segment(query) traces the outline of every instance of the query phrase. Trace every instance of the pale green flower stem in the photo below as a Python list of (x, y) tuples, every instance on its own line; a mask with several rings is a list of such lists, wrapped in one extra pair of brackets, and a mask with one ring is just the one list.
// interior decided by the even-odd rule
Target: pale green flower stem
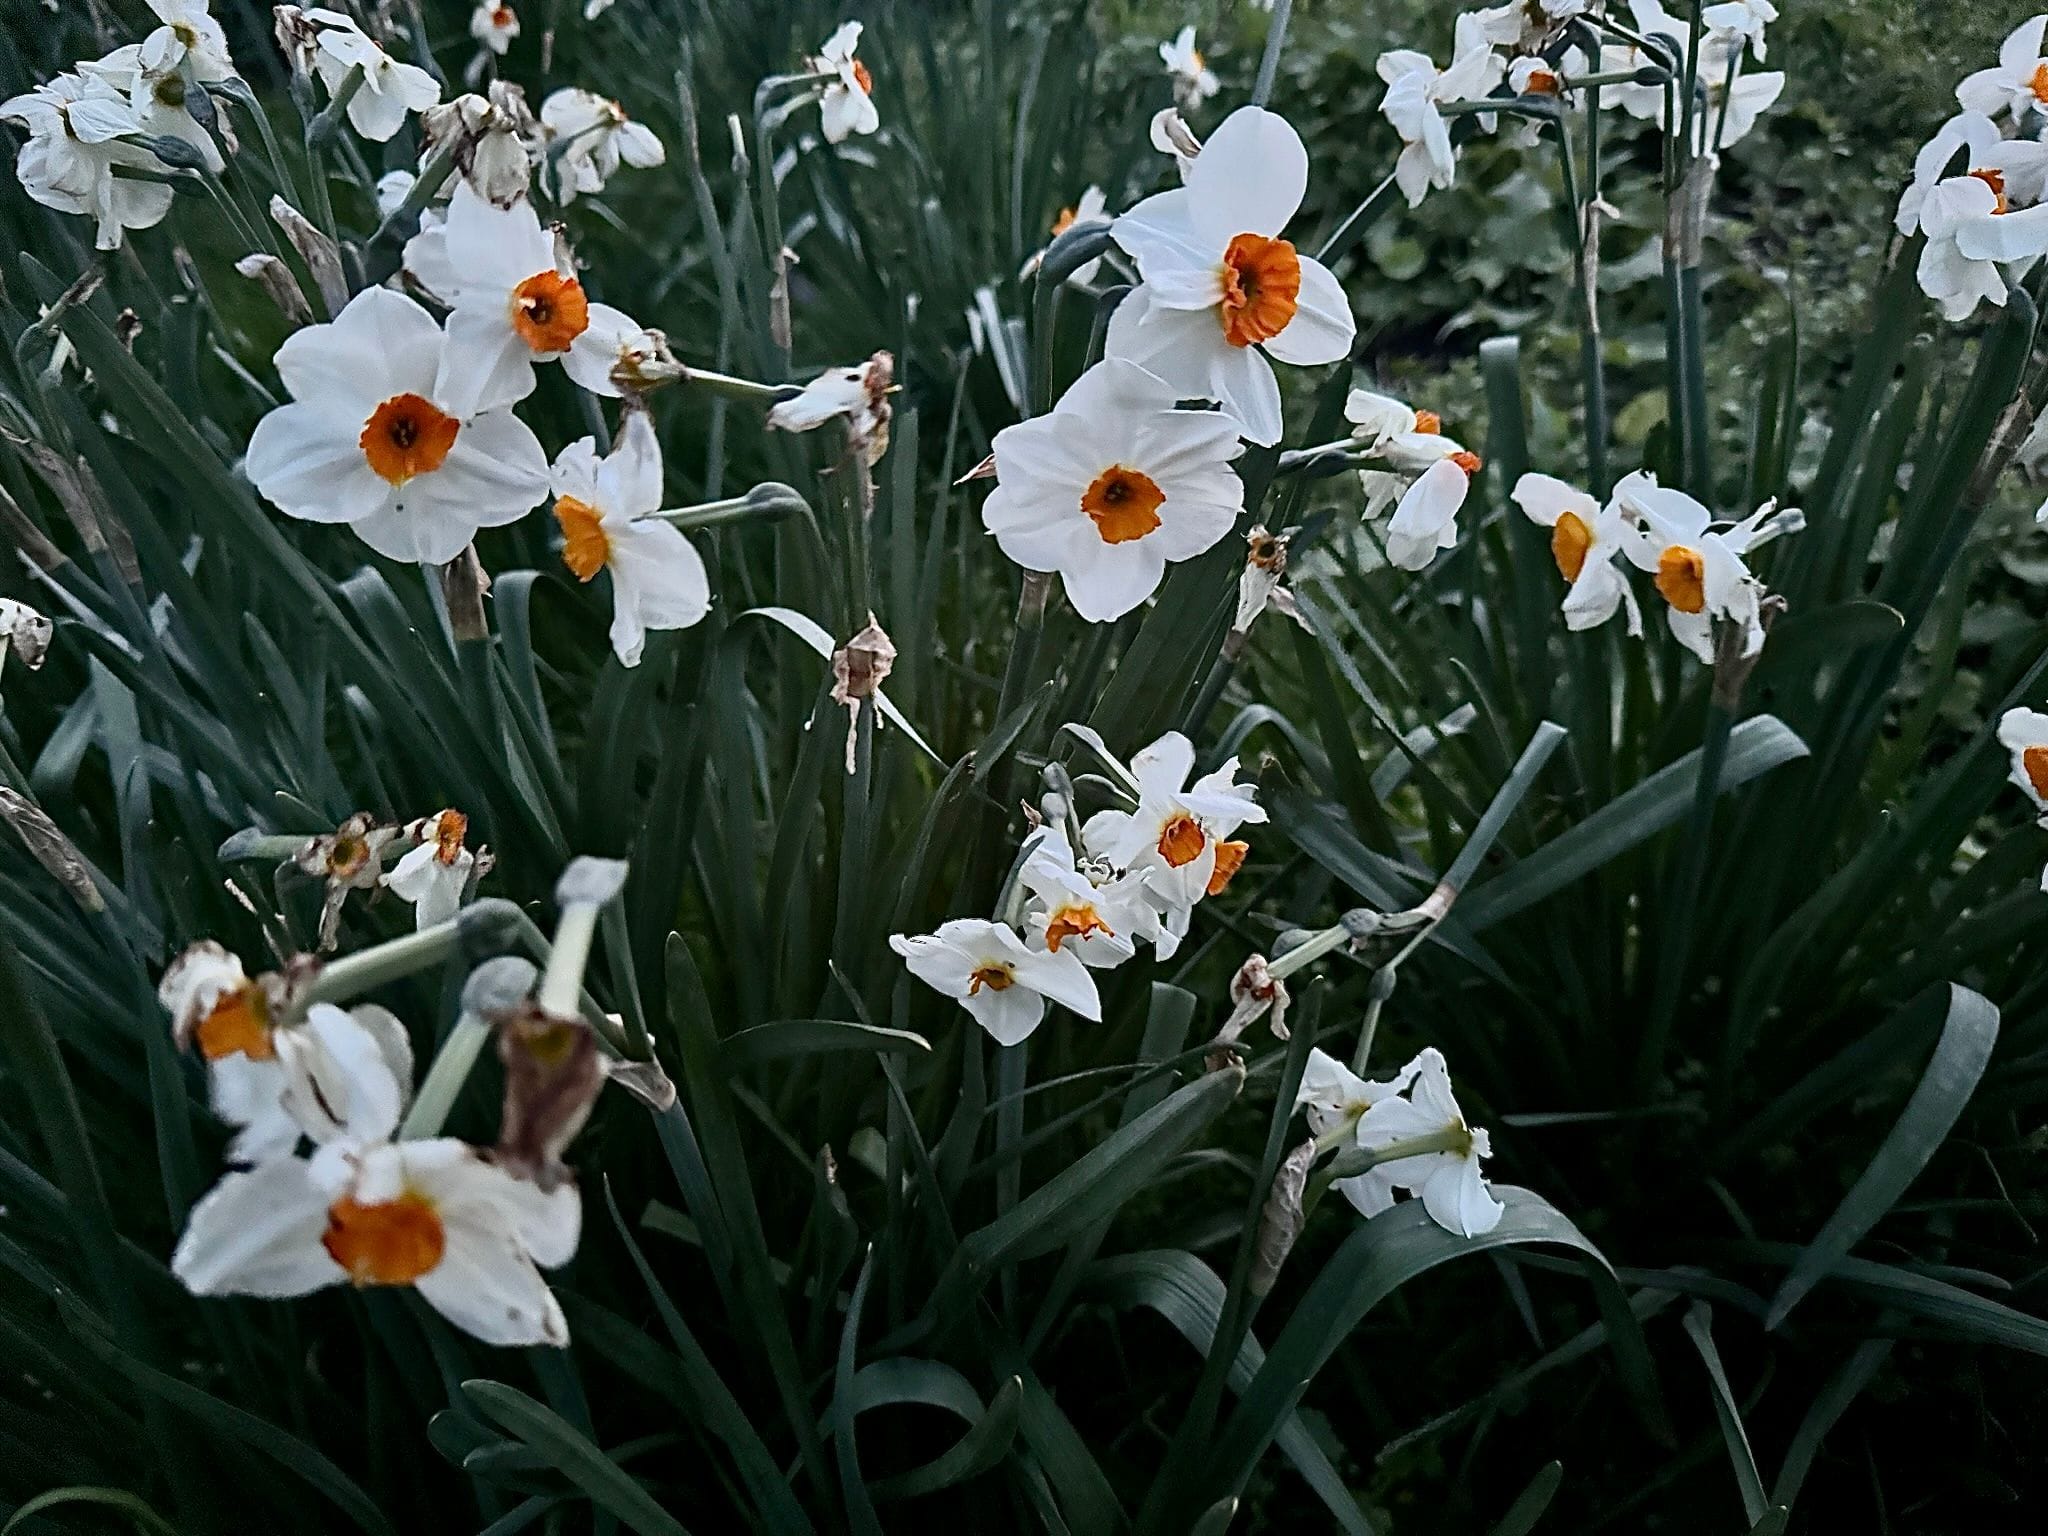
[(325, 148), (337, 132), (343, 115), (367, 80), (362, 65), (354, 65), (333, 93), (326, 107), (306, 124), (305, 141), (309, 164), (311, 213), (319, 228), (331, 239), (337, 237), (325, 162)]
[[(1343, 1152), (1312, 1174), (1302, 1204), (1305, 1219), (1331, 1186), (1340, 1179), (1355, 1177), (1377, 1166), (1413, 1157), (1469, 1150), (1472, 1134), (1462, 1126), (1448, 1126), (1444, 1130), (1370, 1149), (1356, 1148)], [(1330, 1134), (1345, 1139), (1356, 1136), (1355, 1126), (1346, 1125)], [(1318, 1157), (1323, 1154), (1326, 1137), (1317, 1139)]]

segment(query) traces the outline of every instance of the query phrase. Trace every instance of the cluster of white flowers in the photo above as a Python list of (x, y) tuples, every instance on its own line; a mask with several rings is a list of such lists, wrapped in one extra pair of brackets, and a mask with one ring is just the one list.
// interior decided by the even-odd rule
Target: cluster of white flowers
[(1119, 802), (1081, 822), (1063, 796), (1048, 796), (1045, 819), (1029, 835), (1012, 890), (1004, 894), (1002, 917), (953, 919), (928, 936), (893, 935), (889, 943), (916, 977), (960, 1003), (1000, 1044), (1015, 1045), (1039, 1027), (1049, 1000), (1091, 1021), (1100, 1021), (1100, 1002), (1090, 968), (1113, 968), (1132, 958), (1141, 939), (1162, 959), (1171, 958), (1188, 931), (1196, 904), (1224, 890), (1245, 861), (1249, 845), (1232, 837), (1241, 826), (1267, 820), (1251, 786), (1236, 782), (1237, 759), (1193, 780), (1195, 750), (1186, 736), (1170, 731), (1123, 765), (1103, 756), (1116, 775)]
[(2048, 249), (2048, 146), (2040, 140), (2048, 120), (2048, 58), (2043, 51), (2048, 15), (2037, 15), (2021, 23), (2003, 40), (1997, 65), (1971, 74), (1955, 88), (1961, 110), (1942, 125), (1917, 155), (1912, 180), (1899, 199), (1895, 221), (1901, 236), (1924, 235), (1917, 271), (1919, 284), (1950, 321), (1966, 319), (1983, 299), (2002, 306), (2010, 282), (2022, 277)]

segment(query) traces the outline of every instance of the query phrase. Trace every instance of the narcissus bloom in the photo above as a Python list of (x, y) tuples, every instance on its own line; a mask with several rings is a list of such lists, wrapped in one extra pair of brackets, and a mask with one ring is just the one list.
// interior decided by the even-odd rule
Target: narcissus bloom
[(621, 663), (630, 667), (640, 663), (648, 630), (688, 628), (703, 619), (711, 605), (708, 579), (700, 554), (680, 530), (657, 516), (663, 497), (663, 464), (657, 437), (645, 410), (627, 410), (611, 452), (600, 459), (594, 438), (583, 438), (564, 450), (553, 468), (554, 515), (564, 537), (563, 561), (578, 581), (589, 582), (601, 571), (610, 571), (614, 611), (610, 640)]
[(415, 844), (380, 881), (395, 895), (415, 905), (416, 928), (423, 929), (457, 916), (465, 890), (479, 858), (465, 846), (469, 822), (466, 814), (448, 808), (407, 827), (404, 834)]
[[(1098, 185), (1090, 184), (1075, 203), (1062, 209), (1050, 226), (1049, 233), (1055, 239), (1075, 225), (1101, 220), (1107, 217), (1106, 195)], [(1094, 258), (1073, 269), (1066, 280), (1072, 285), (1084, 285), (1093, 281), (1101, 266), (1101, 258)], [(1046, 251), (1042, 248), (1024, 262), (1019, 277), (1028, 277), (1039, 268)]]
[(1100, 1022), (1100, 1001), (1093, 979), (1073, 948), (1057, 951), (1029, 949), (1008, 924), (964, 917), (943, 923), (935, 934), (917, 936), (893, 935), (889, 942), (913, 975), (947, 996), (955, 998), (996, 1041), (1011, 1046), (1027, 1038), (1042, 1023), (1046, 1001), (1055, 1002), (1086, 1019)]
[(203, 82), (214, 82), (234, 76), (235, 70), (224, 31), (218, 21), (209, 14), (208, 0), (146, 0), (161, 25), (148, 34), (139, 46), (142, 68), (158, 72), (178, 72), (189, 58), (195, 78)]
[(533, 392), (535, 362), (559, 360), (576, 383), (594, 393), (614, 397), (621, 392), (611, 377), (621, 339), (641, 331), (637, 323), (618, 309), (591, 302), (530, 203), (520, 198), (507, 207), (495, 206), (464, 181), (458, 184), (449, 203), (445, 223), (423, 231), (407, 244), (407, 268), (453, 307), (447, 323), (449, 347), (461, 351), (471, 368), (453, 387), (449, 407), (459, 412), (475, 400), (516, 401)]
[(1380, 1164), (1372, 1171), (1419, 1197), (1431, 1218), (1450, 1231), (1466, 1237), (1482, 1235), (1497, 1226), (1506, 1209), (1489, 1188), (1480, 1171), (1480, 1162), (1491, 1154), (1488, 1132), (1468, 1126), (1456, 1101), (1441, 1052), (1428, 1047), (1403, 1070), (1413, 1080), (1409, 1097), (1385, 1097), (1367, 1109), (1359, 1121), (1359, 1144), (1375, 1151), (1434, 1137), (1450, 1143), (1449, 1147)]
[(1999, 740), (2011, 755), (2010, 781), (2028, 794), (2038, 811), (2048, 812), (2048, 715), (2030, 708), (2021, 707), (2008, 710), (2001, 716), (1997, 732)]
[(893, 356), (880, 350), (861, 365), (826, 370), (801, 388), (798, 394), (775, 404), (767, 414), (767, 425), (790, 432), (810, 432), (830, 420), (845, 419), (850, 442), (861, 448), (870, 467), (887, 452), (892, 411), (888, 400), (893, 391)]
[(1982, 299), (2002, 306), (2008, 289), (2001, 266), (2028, 263), (2048, 251), (2048, 204), (2016, 210), (2007, 197), (2004, 177), (1995, 170), (1944, 179), (1929, 189), (1919, 209), (1919, 225), (1926, 237), (1916, 271), (1921, 288), (1938, 303), (1945, 318), (1953, 321), (1966, 318)]
[(2044, 33), (2048, 33), (2048, 15), (2036, 15), (2020, 23), (2002, 42), (1996, 66), (1976, 71), (1960, 82), (1956, 89), (1957, 100), (1964, 108), (1992, 117), (2007, 113), (2016, 125), (2031, 111), (2048, 110), (2048, 57), (2044, 57)]
[(1043, 828), (1026, 857), (1019, 879), (1034, 899), (1026, 923), (1036, 942), (1050, 952), (1071, 951), (1090, 967), (1111, 968), (1132, 957), (1135, 951), (1134, 939), (1145, 925), (1139, 914), (1125, 910), (1134, 892), (1127, 882), (1120, 882), (1105, 861), (1079, 860), (1066, 835), (1057, 825)]
[(1259, 107), (1244, 107), (1225, 120), (1189, 167), (1185, 185), (1147, 198), (1112, 224), (1113, 238), (1137, 263), (1144, 282), (1118, 306), (1108, 329), (1107, 355), (1140, 364), (1187, 396), (1215, 399), (1255, 444), (1277, 443), (1282, 431), (1280, 391), (1268, 358), (1309, 366), (1337, 361), (1347, 353), (1356, 332), (1347, 297), (1325, 265), (1300, 253), (1280, 234), (1299, 208), (1307, 185), (1308, 157), (1298, 133), (1282, 118)]
[(502, 57), (508, 52), (512, 42), (520, 35), (521, 25), (519, 17), (510, 5), (485, 0), (473, 11), (469, 25), (470, 36), (494, 54)]
[(1031, 571), (1058, 571), (1075, 610), (1091, 622), (1112, 621), (1138, 606), (1157, 589), (1168, 563), (1194, 558), (1229, 534), (1243, 505), (1243, 485), (1229, 465), (1242, 451), (1236, 422), (1216, 412), (1177, 409), (1178, 390), (1134, 364), (1111, 358), (1084, 372), (1051, 412), (1001, 430), (992, 443), (998, 483), (983, 505), (982, 520), (1006, 555)]
[(141, 133), (180, 140), (196, 150), (207, 171), (218, 174), (226, 164), (212, 136), (191, 113), (188, 98), (190, 88), (178, 67), (151, 67), (143, 62), (143, 45), (129, 43), (98, 60), (79, 64), (80, 73), (103, 82), (128, 101)]
[(1629, 529), (1621, 512), (1612, 504), (1604, 508), (1589, 494), (1546, 474), (1524, 473), (1513, 488), (1512, 499), (1534, 523), (1551, 531), (1550, 552), (1568, 588), (1561, 607), (1569, 630), (1590, 629), (1608, 621), (1618, 609), (1626, 609), (1630, 635), (1642, 634), (1642, 614), (1626, 578), (1616, 565), (1616, 557), (1623, 555)]
[[(1362, 1145), (1357, 1129), (1369, 1109), (1406, 1091), (1413, 1074), (1412, 1068), (1388, 1082), (1360, 1078), (1343, 1063), (1319, 1049), (1311, 1049), (1295, 1099), (1317, 1138), (1330, 1138), (1347, 1129), (1351, 1131), (1349, 1146)], [(1383, 1167), (1375, 1167), (1357, 1175), (1337, 1180), (1334, 1186), (1361, 1215), (1370, 1218), (1395, 1204), (1395, 1187)]]
[(1202, 146), (1201, 141), (1188, 126), (1176, 107), (1167, 107), (1154, 114), (1148, 129), (1149, 141), (1156, 150), (1173, 158), (1178, 175), (1183, 183)]
[(867, 135), (878, 131), (880, 115), (872, 99), (873, 82), (868, 68), (854, 56), (864, 27), (856, 20), (841, 25), (807, 62), (813, 73), (832, 77), (820, 94), (821, 129), (827, 141), (836, 144), (855, 134)]
[(1416, 572), (1427, 567), (1439, 552), (1455, 547), (1458, 535), (1456, 517), (1469, 491), (1471, 474), (1478, 468), (1478, 458), (1446, 439), (1450, 450), (1414, 478), (1401, 493), (1385, 533), (1386, 556), (1395, 567)]
[(194, 1295), (298, 1296), (346, 1282), (359, 1287), (409, 1285), (451, 1322), (485, 1342), (504, 1346), (567, 1345), (568, 1326), (537, 1266), (557, 1267), (572, 1258), (580, 1235), (580, 1197), (572, 1181), (549, 1193), (508, 1173), (462, 1141), (444, 1138), (392, 1142), (378, 1120), (351, 1120), (351, 1137), (321, 1147), (310, 1160), (285, 1155), (225, 1176), (194, 1208), (172, 1262), (173, 1271)]
[(427, 70), (394, 59), (347, 16), (332, 10), (317, 8), (304, 11), (300, 22), (313, 31), (314, 69), (330, 94), (339, 89), (354, 68), (363, 70), (364, 80), (347, 107), (348, 120), (358, 133), (372, 142), (386, 142), (396, 135), (409, 114), (423, 111), (440, 101), (441, 86)]
[(152, 227), (163, 219), (171, 206), (172, 188), (165, 184), (115, 175), (115, 167), (161, 171), (157, 158), (137, 145), (120, 142), (122, 137), (144, 131), (129, 100), (105, 81), (66, 72), (24, 94), (0, 103), (0, 119), (22, 127), (28, 136), (17, 157), (16, 171), (23, 188), (34, 201), (58, 211), (95, 218), (97, 249), (118, 249), (125, 230)]
[(1176, 104), (1184, 109), (1191, 108), (1216, 95), (1220, 89), (1220, 81), (1207, 66), (1203, 55), (1196, 46), (1196, 28), (1191, 25), (1183, 27), (1174, 39), (1158, 44), (1160, 59), (1171, 77)]
[[(1948, 167), (1959, 151), (1967, 151), (1966, 174), (1995, 167), (1994, 159), (2007, 144), (1995, 123), (1982, 113), (1963, 110), (1944, 122), (1916, 155), (1913, 178), (1900, 197), (1894, 220), (1900, 235), (1911, 236), (1920, 226), (1920, 213), (1932, 189), (1946, 177)], [(2011, 141), (2015, 147), (2023, 145), (2048, 156), (2048, 147), (2025, 141)]]
[(1395, 166), (1396, 181), (1411, 208), (1418, 205), (1432, 188), (1447, 189), (1455, 182), (1456, 152), (1440, 107), (1448, 102), (1477, 99), (1489, 94), (1502, 77), (1503, 66), (1488, 37), (1485, 23), (1478, 13), (1466, 13), (1457, 18), (1451, 64), (1439, 71), (1427, 54), (1405, 49), (1380, 54), (1375, 69), (1388, 87), (1379, 108), (1402, 138), (1403, 148)]
[[(523, 91), (505, 80), (490, 82), (487, 95), (468, 93), (422, 113), (423, 161), (443, 151), (452, 154), (461, 177), (480, 196), (500, 208), (508, 208), (528, 195), (534, 146), (540, 137), (539, 124), (526, 104)], [(387, 218), (392, 210), (384, 204), (387, 177), (379, 183), (379, 210)], [(404, 189), (411, 191), (412, 175), (401, 172)]]
[(1707, 508), (1683, 492), (1658, 486), (1652, 476), (1638, 471), (1617, 484), (1612, 505), (1630, 524), (1624, 535), (1624, 551), (1635, 566), (1651, 574), (1657, 590), (1666, 600), (1673, 635), (1704, 662), (1714, 663), (1713, 620), (1722, 619), (1739, 626), (1742, 636), (1740, 655), (1754, 656), (1765, 640), (1761, 617), (1762, 583), (1749, 571), (1744, 557), (1770, 539), (1803, 528), (1803, 515), (1795, 509), (1778, 510), (1769, 502), (1745, 520), (1718, 528)]
[(249, 444), (245, 469), (258, 490), (288, 515), (310, 521), (348, 524), (373, 550), (395, 560), (438, 565), (457, 558), (479, 529), (511, 523), (546, 497), (547, 459), (535, 435), (510, 412), (511, 398), (485, 393), (478, 381), (496, 378), (501, 359), (457, 344), (417, 302), (387, 288), (359, 292), (331, 323), (308, 326), (285, 340), (275, 360), (292, 400), (261, 419)]
[(583, 89), (565, 88), (550, 94), (541, 107), (540, 119), (548, 144), (547, 159), (557, 200), (566, 205), (580, 195), (601, 191), (622, 163), (633, 168), (652, 168), (665, 163), (665, 148), (651, 130), (630, 119), (618, 102)]
[(1702, 45), (1700, 75), (1704, 90), (1704, 102), (1695, 116), (1695, 151), (1703, 154), (1733, 145), (1750, 133), (1760, 115), (1776, 103), (1787, 81), (1783, 71), (1740, 72), (1729, 84), (1726, 61), (1735, 50), (1731, 44), (1710, 39)]

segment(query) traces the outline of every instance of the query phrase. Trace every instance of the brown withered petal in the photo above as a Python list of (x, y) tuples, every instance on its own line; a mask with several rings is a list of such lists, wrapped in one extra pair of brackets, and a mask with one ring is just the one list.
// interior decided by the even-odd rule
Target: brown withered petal
[(101, 911), (105, 904), (78, 849), (36, 803), (0, 785), (0, 818), (13, 828), (34, 858), (88, 911)]
[(1254, 1262), (1248, 1280), (1252, 1295), (1263, 1296), (1270, 1293), (1282, 1265), (1297, 1240), (1304, 1225), (1303, 1201), (1310, 1167), (1314, 1161), (1316, 1146), (1312, 1138), (1296, 1147), (1282, 1163), (1262, 1212), (1255, 1242)]
[(531, 1001), (492, 1016), (504, 1072), (504, 1098), (495, 1161), (545, 1190), (552, 1190), (572, 1175), (560, 1157), (587, 1120), (606, 1076), (593, 1031), (582, 1020), (545, 1013)]

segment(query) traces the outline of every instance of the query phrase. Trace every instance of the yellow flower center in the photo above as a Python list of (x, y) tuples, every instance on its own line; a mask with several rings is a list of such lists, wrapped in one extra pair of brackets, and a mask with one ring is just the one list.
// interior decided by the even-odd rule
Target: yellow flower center
[(468, 819), (463, 813), (452, 810), (442, 812), (438, 820), (435, 838), (435, 859), (443, 865), (452, 866), (457, 863), (464, 848)]
[(1704, 558), (1698, 550), (1686, 546), (1674, 545), (1665, 549), (1660, 556), (1654, 582), (1657, 589), (1674, 609), (1687, 614), (1699, 614), (1706, 606), (1704, 590)]
[(1218, 307), (1226, 340), (1231, 346), (1244, 347), (1267, 341), (1284, 330), (1296, 313), (1301, 285), (1301, 262), (1290, 241), (1241, 232), (1229, 242), (1222, 265), (1223, 295)]
[(1080, 508), (1093, 520), (1104, 543), (1115, 544), (1142, 538), (1161, 525), (1158, 509), (1167, 498), (1156, 482), (1144, 474), (1117, 463), (1099, 474), (1083, 494)]
[(424, 1197), (408, 1190), (391, 1201), (365, 1205), (346, 1195), (331, 1204), (322, 1242), (328, 1253), (348, 1274), (357, 1286), (410, 1284), (434, 1269), (441, 1262), (446, 1244), (445, 1228), (437, 1209)]
[(2036, 794), (2048, 800), (2048, 745), (2032, 745), (2025, 748), (2022, 754), (2022, 767)]
[(392, 486), (402, 485), (418, 475), (439, 470), (452, 449), (461, 428), (461, 423), (418, 394), (406, 393), (384, 400), (370, 416), (359, 438), (359, 445), (372, 469)]
[(1106, 936), (1114, 936), (1114, 931), (1103, 920), (1092, 904), (1076, 903), (1062, 907), (1051, 914), (1045, 933), (1046, 944), (1049, 951), (1057, 954), (1063, 941), (1069, 938), (1079, 938), (1098, 932)]
[(1071, 205), (1062, 209), (1053, 222), (1050, 228), (1051, 235), (1056, 237), (1064, 233), (1077, 221), (1077, 209)]
[(597, 508), (575, 497), (558, 496), (554, 504), (554, 515), (564, 535), (563, 561), (580, 582), (589, 582), (609, 562), (610, 541), (602, 526), (602, 516)]
[(268, 1015), (268, 1001), (262, 989), (253, 982), (245, 982), (238, 988), (222, 995), (196, 1029), (194, 1038), (203, 1057), (211, 1062), (238, 1053), (254, 1061), (274, 1060), (275, 1052)]
[(1249, 852), (1249, 845), (1246, 841), (1229, 840), (1217, 842), (1214, 868), (1206, 887), (1206, 894), (1210, 896), (1221, 894), (1242, 867)]
[(872, 76), (865, 64), (856, 59), (851, 62), (851, 69), (855, 82), (864, 94), (871, 95), (873, 88)]
[(1437, 412), (1426, 410), (1419, 410), (1414, 413), (1413, 432), (1424, 435), (1439, 435), (1441, 431), (1441, 420)]
[(589, 307), (579, 280), (552, 272), (541, 272), (521, 282), (513, 292), (512, 321), (515, 329), (535, 353), (549, 354), (564, 352), (589, 326)]
[(2048, 61), (2037, 62), (2029, 78), (2029, 87), (2036, 100), (2048, 106)]
[(977, 967), (970, 975), (969, 996), (976, 995), (985, 986), (994, 991), (1006, 991), (1014, 982), (1014, 970), (1008, 963), (990, 962)]
[(1566, 581), (1575, 582), (1581, 573), (1593, 541), (1588, 525), (1575, 513), (1566, 510), (1560, 514), (1553, 529), (1551, 550), (1558, 569)]
[(1994, 214), (2004, 214), (2010, 210), (2006, 194), (2004, 176), (2001, 170), (1989, 168), (1980, 168), (1969, 171), (1968, 175), (1985, 183), (1993, 191), (1995, 198)]
[(1170, 867), (1180, 868), (1198, 858), (1206, 842), (1206, 835), (1195, 818), (1183, 812), (1174, 816), (1162, 828), (1157, 844), (1158, 851)]
[(1477, 454), (1467, 450), (1462, 450), (1448, 456), (1448, 460), (1463, 470), (1468, 477), (1475, 475), (1483, 468), (1483, 462)]

